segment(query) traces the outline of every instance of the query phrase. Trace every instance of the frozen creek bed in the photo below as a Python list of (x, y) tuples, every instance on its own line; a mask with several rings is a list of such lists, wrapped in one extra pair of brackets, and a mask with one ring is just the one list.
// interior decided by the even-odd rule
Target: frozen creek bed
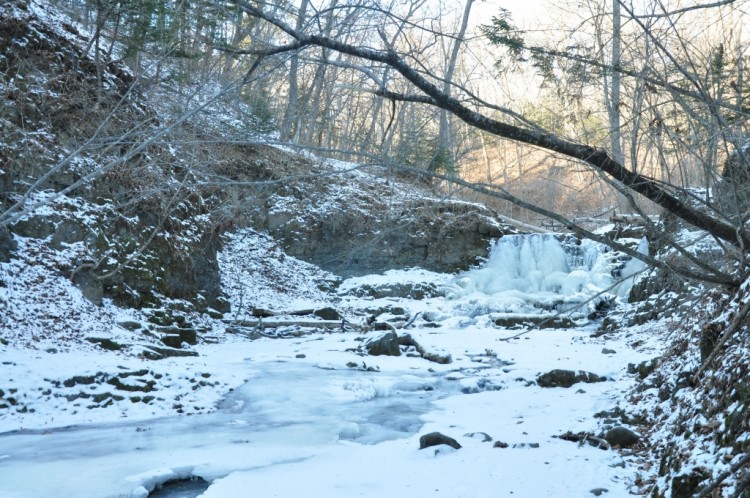
[[(579, 445), (552, 437), (568, 431), (596, 431), (600, 421), (592, 414), (618, 406), (634, 379), (626, 373), (627, 365), (653, 357), (658, 350), (658, 338), (639, 332), (622, 333), (608, 339), (591, 337), (592, 328), (536, 331), (509, 341), (497, 341), (510, 335), (509, 331), (479, 327), (409, 331), (426, 348), (450, 352), (454, 362), (445, 366), (410, 357), (361, 357), (352, 351), (362, 342), (359, 333), (322, 334), (282, 340), (266, 339), (206, 346), (201, 357), (168, 360), (174, 372), (202, 369), (238, 385), (211, 413), (95, 423), (63, 427), (37, 427), (0, 433), (0, 496), (144, 497), (156, 484), (179, 477), (198, 476), (211, 483), (202, 497), (393, 496), (415, 497), (548, 496), (592, 496), (591, 490), (608, 489), (607, 497), (627, 496), (638, 468), (620, 453)], [(563, 388), (541, 388), (533, 383), (539, 374), (557, 368), (591, 371), (612, 380)], [(419, 450), (419, 436), (436, 430), (455, 439), (464, 447), (458, 450), (443, 446)], [(345, 366), (349, 363), (364, 363), (378, 372)], [(97, 363), (98, 356), (69, 358)], [(508, 448), (494, 448), (494, 440), (509, 444)], [(19, 359), (13, 369), (32, 366)], [(603, 347), (617, 353), (602, 354)]]
[[(437, 364), (415, 356), (365, 356), (360, 347), (383, 332), (317, 332), (288, 339), (252, 339), (225, 333), (220, 343), (198, 345), (200, 356), (150, 361), (131, 355), (103, 353), (92, 346), (39, 349), (0, 349), (0, 379), (6, 400), (13, 396), (15, 410), (0, 410), (0, 497), (145, 498), (165, 482), (194, 477), (208, 484), (157, 495), (174, 498), (315, 497), (542, 497), (629, 496), (639, 473), (639, 454), (578, 445), (555, 437), (567, 432), (600, 433), (604, 421), (593, 414), (627, 407), (626, 396), (636, 380), (626, 367), (658, 356), (665, 343), (663, 323), (654, 323), (595, 338), (585, 309), (574, 308), (613, 283), (613, 273), (630, 274), (610, 254), (587, 242), (566, 247), (552, 235), (502, 238), (485, 267), (457, 277), (414, 271), (346, 280), (335, 305), (350, 310), (403, 308), (421, 317), (405, 330), (427, 351), (452, 356), (451, 364)], [(447, 288), (447, 295), (416, 300), (360, 296), (355, 289), (407, 282)], [(574, 328), (534, 330), (522, 335), (495, 325), (499, 317), (549, 315), (552, 309), (565, 312)], [(583, 370), (608, 379), (604, 382), (549, 388), (537, 385), (539, 375), (554, 369)], [(437, 431), (458, 441), (460, 450), (444, 445), (419, 450), (420, 436)], [(237, 283), (260, 290), (253, 268), (239, 268)], [(113, 384), (136, 390), (113, 398)], [(268, 294), (267, 306), (278, 305), (285, 297)]]

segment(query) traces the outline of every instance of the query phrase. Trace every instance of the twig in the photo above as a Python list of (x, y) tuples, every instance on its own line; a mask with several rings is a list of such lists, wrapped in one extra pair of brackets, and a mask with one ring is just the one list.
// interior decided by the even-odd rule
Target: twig
[(422, 312), (420, 311), (416, 313), (406, 322), (406, 324), (402, 327), (400, 328), (405, 329), (411, 326), (416, 320)]
[[(694, 496), (694, 498), (706, 498), (725, 480), (733, 474), (743, 466), (750, 462), (750, 453), (748, 453), (726, 471), (722, 473), (702, 491)], [(748, 483), (743, 482), (746, 487)]]
[(745, 490), (750, 486), (750, 474), (748, 474), (743, 480), (738, 483), (736, 487), (735, 492), (732, 496), (732, 498), (740, 498)]

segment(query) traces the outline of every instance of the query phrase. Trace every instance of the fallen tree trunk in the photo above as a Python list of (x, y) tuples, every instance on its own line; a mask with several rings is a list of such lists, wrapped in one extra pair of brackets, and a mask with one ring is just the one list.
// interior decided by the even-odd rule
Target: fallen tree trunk
[(250, 328), (274, 328), (285, 327), (318, 328), (334, 329), (339, 328), (361, 328), (361, 326), (346, 321), (338, 320), (264, 320), (236, 320), (226, 319), (222, 322), (230, 326)]

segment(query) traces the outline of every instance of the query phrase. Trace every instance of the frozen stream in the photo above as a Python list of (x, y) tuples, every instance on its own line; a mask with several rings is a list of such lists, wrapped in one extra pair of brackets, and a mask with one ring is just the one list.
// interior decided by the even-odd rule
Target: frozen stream
[[(421, 425), (419, 418), (426, 410), (431, 400), (447, 394), (444, 389), (456, 392), (455, 384), (405, 373), (380, 374), (374, 377), (372, 373), (349, 369), (334, 370), (305, 365), (274, 362), (249, 369), (252, 375), (249, 381), (230, 394), (215, 413), (197, 416), (164, 418), (149, 421), (103, 425), (75, 426), (43, 431), (22, 431), (2, 435), (2, 449), (17, 458), (39, 461), (55, 461), (68, 458), (98, 458), (114, 452), (144, 452), (181, 447), (185, 434), (190, 434), (189, 446), (202, 447), (213, 445), (270, 443), (304, 446), (324, 444), (341, 440), (350, 440), (366, 444), (373, 444), (416, 432)], [(46, 443), (43, 449), (28, 443), (34, 439)]]
[[(125, 400), (108, 408), (87, 409), (83, 403), (73, 411), (60, 397), (32, 404), (39, 412), (27, 416), (30, 423), (0, 418), (0, 484), (1, 498), (73, 497), (78, 498), (144, 498), (163, 482), (195, 476), (209, 484), (152, 496), (178, 498), (313, 497), (474, 498), (503, 496), (538, 497), (581, 497), (602, 494), (608, 498), (629, 497), (636, 470), (618, 453), (574, 444), (555, 437), (565, 432), (598, 431), (600, 423), (592, 414), (618, 406), (632, 383), (626, 365), (652, 358), (661, 346), (652, 329), (639, 332), (636, 348), (629, 333), (593, 339), (584, 309), (575, 311), (576, 328), (540, 330), (521, 336), (495, 325), (497, 314), (552, 313), (564, 306), (582, 302), (614, 282), (613, 270), (629, 275), (630, 268), (586, 242), (565, 249), (553, 236), (509, 237), (497, 246), (486, 266), (455, 278), (433, 275), (435, 282), (453, 289), (451, 299), (438, 297), (421, 300), (345, 298), (341, 305), (356, 309), (400, 306), (426, 316), (406, 331), (427, 351), (451, 355), (451, 364), (437, 364), (415, 356), (362, 356), (361, 345), (383, 332), (317, 333), (294, 338), (249, 340), (235, 336), (220, 344), (200, 346), (200, 356), (145, 363), (138, 359), (88, 351), (3, 357), (5, 372), (17, 386), (26, 382), (28, 392), (41, 392), (50, 377), (61, 381), (73, 375), (151, 368), (161, 375), (152, 405), (162, 413), (171, 413), (172, 398), (187, 403), (194, 384), (187, 383), (187, 395), (176, 382), (193, 376), (237, 387), (222, 397), (214, 412), (194, 415), (148, 416), (150, 406)], [(610, 380), (564, 388), (540, 388), (535, 381), (538, 375), (553, 369), (587, 370)], [(435, 430), (457, 439), (463, 448), (419, 449), (419, 436)], [(361, 279), (368, 286), (397, 278), (395, 274)]]
[[(50, 487), (48, 496), (102, 496), (97, 484), (110, 475), (113, 493), (106, 496), (138, 496), (138, 480), (147, 486), (162, 479), (193, 475), (198, 461), (202, 466), (202, 475), (212, 478), (209, 461), (242, 452), (245, 456), (237, 460), (239, 468), (252, 467), (270, 455), (270, 462), (302, 461), (310, 456), (311, 450), (342, 441), (374, 444), (416, 433), (421, 426), (420, 416), (427, 412), (431, 401), (458, 391), (458, 385), (433, 377), (405, 372), (376, 373), (344, 367), (339, 369), (298, 362), (274, 361), (257, 364), (247, 361), (244, 365), (248, 381), (228, 395), (216, 412), (204, 415), (161, 418), (147, 421), (65, 427), (51, 430), (27, 430), (0, 434), (0, 475), (23, 475), (32, 467), (43, 473)], [(92, 479), (93, 488), (88, 495), (83, 481), (94, 467), (99, 475)], [(18, 483), (19, 489), (4, 489), (22, 496), (30, 481)], [(152, 465), (156, 468), (151, 475), (138, 475)], [(114, 484), (129, 474), (134, 477), (118, 486)], [(166, 464), (171, 463), (166, 473), (157, 469)], [(58, 494), (70, 486), (70, 492)], [(71, 475), (70, 469), (80, 469)], [(217, 457), (205, 458), (206, 453)]]

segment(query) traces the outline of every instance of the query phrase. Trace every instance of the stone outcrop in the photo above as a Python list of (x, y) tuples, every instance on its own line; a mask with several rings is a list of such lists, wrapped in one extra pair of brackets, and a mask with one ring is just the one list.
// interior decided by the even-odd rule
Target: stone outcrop
[[(344, 277), (357, 276), (416, 266), (439, 272), (453, 272), (467, 269), (488, 255), (491, 241), (515, 230), (499, 222), (494, 212), (482, 205), (455, 200), (423, 183), (416, 183), (385, 168), (372, 167), (353, 172), (264, 145), (256, 144), (242, 147), (233, 161), (224, 162), (219, 169), (219, 173), (232, 180), (245, 183), (239, 188), (230, 187), (230, 196), (244, 199), (236, 204), (233, 216), (236, 223), (267, 232), (281, 243), (288, 254)], [(259, 179), (275, 182), (254, 190), (246, 185)]]
[[(7, 260), (15, 249), (13, 235), (49, 240), (49, 245), (71, 259), (58, 269), (76, 284), (87, 298), (98, 305), (107, 296), (120, 305), (138, 307), (159, 305), (163, 297), (191, 300), (199, 308), (227, 309), (221, 298), (216, 252), (220, 245), (218, 223), (210, 215), (217, 199), (198, 189), (177, 192), (169, 189), (185, 180), (171, 168), (182, 161), (161, 145), (128, 157), (130, 144), (152, 137), (160, 120), (137, 89), (131, 88), (136, 79), (122, 63), (113, 62), (99, 68), (87, 49), (87, 41), (73, 25), (55, 17), (43, 18), (21, 1), (14, 6), (16, 17), (0, 15), (0, 51), (3, 55), (4, 77), (0, 74), (0, 84), (6, 84), (0, 110), (0, 215), (23, 195), (28, 195), (26, 206), (46, 202), (48, 193), (68, 188), (71, 192), (14, 223), (0, 227), (0, 260)], [(71, 159), (60, 161), (96, 135), (117, 138), (127, 132), (129, 144), (82, 147)], [(28, 134), (44, 138), (34, 141), (34, 147), (25, 146)], [(40, 178), (34, 192), (26, 192), (29, 184)], [(93, 179), (74, 187), (90, 174)], [(108, 163), (117, 166), (107, 170)]]
[(341, 211), (328, 218), (289, 222), (269, 231), (283, 242), (289, 254), (344, 277), (356, 276), (411, 267), (420, 267), (433, 271), (450, 273), (468, 269), (486, 257), (492, 240), (503, 235), (504, 231), (499, 224), (493, 223), (492, 214), (488, 209), (476, 205), (438, 200), (432, 202), (410, 202), (399, 206), (396, 212), (386, 212), (382, 218), (376, 218), (353, 211)]

